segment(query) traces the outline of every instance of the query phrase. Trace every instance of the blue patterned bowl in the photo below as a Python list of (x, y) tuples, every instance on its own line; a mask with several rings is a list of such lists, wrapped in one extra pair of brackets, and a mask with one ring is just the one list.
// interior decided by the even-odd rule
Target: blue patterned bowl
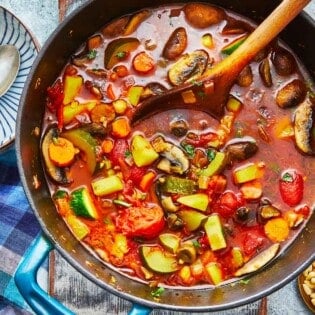
[(15, 132), (16, 118), (23, 87), (36, 56), (37, 56), (38, 46), (32, 36), (23, 24), (11, 13), (4, 8), (0, 6), (0, 45), (11, 44), (18, 48), (20, 55), (20, 68), (16, 79), (9, 90), (0, 98), (0, 150), (5, 148), (15, 140)]

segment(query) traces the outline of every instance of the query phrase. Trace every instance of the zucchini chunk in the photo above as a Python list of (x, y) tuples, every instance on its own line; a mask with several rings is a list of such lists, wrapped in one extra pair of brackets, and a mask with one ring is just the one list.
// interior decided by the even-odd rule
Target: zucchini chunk
[(222, 225), (219, 216), (216, 214), (212, 214), (214, 215), (209, 216), (204, 226), (209, 242), (210, 246), (213, 251), (219, 250), (225, 248), (227, 246), (223, 232)]
[(146, 266), (151, 270), (158, 273), (171, 273), (177, 271), (179, 268), (176, 258), (174, 256), (163, 251), (160, 247), (156, 246), (145, 246), (145, 245), (140, 247), (140, 254)]
[(70, 206), (76, 215), (84, 217), (91, 219), (96, 219), (98, 218), (98, 214), (91, 195), (90, 196), (89, 190), (85, 187), (81, 187), (71, 193)]

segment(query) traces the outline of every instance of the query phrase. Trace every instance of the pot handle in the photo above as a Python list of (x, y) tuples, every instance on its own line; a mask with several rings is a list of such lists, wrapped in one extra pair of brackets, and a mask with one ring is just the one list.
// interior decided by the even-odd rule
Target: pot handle
[(36, 278), (38, 270), (53, 248), (53, 246), (49, 240), (44, 236), (40, 234), (27, 251), (16, 271), (14, 277), (15, 283), (21, 294), (34, 311), (36, 314), (47, 315), (76, 315), (57, 300), (48, 295), (38, 284)]
[[(49, 252), (54, 248), (52, 244), (44, 235), (40, 234), (26, 252), (15, 273), (14, 277), (15, 283), (22, 296), (35, 312), (36, 314), (47, 315), (76, 315), (57, 300), (46, 293), (38, 284), (36, 278), (38, 270), (44, 261), (48, 256)], [(133, 304), (133, 306), (128, 314), (129, 315), (148, 315), (153, 309), (137, 304)]]

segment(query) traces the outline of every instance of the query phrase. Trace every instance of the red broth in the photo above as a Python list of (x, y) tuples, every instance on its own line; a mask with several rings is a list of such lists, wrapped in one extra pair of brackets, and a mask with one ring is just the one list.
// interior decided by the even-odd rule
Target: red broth
[(105, 263), (140, 281), (145, 281), (154, 286), (161, 283), (173, 286), (217, 285), (244, 276), (261, 268), (294, 240), (312, 214), (314, 206), (313, 192), (315, 183), (313, 149), (313, 129), (309, 125), (312, 93), (310, 77), (292, 51), (278, 40), (264, 49), (241, 75), (231, 90), (231, 101), (226, 104), (225, 116), (219, 121), (198, 110), (170, 110), (155, 115), (132, 127), (129, 122), (134, 107), (145, 98), (160, 93), (188, 80), (196, 79), (207, 69), (237, 48), (237, 42), (252, 30), (254, 25), (243, 17), (217, 7), (191, 4), (149, 9), (115, 20), (88, 39), (71, 58), (57, 80), (47, 91), (47, 101), (42, 138), (42, 151), (49, 185), (56, 209), (76, 237)]

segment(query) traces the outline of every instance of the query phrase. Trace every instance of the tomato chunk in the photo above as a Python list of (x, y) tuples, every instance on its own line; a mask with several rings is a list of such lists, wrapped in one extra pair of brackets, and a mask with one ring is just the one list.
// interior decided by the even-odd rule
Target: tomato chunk
[(131, 207), (122, 211), (116, 218), (116, 226), (121, 232), (127, 236), (132, 237), (142, 237), (146, 239), (151, 239), (157, 236), (161, 232), (164, 227), (165, 223), (163, 210), (157, 205), (143, 205), (136, 207)]

